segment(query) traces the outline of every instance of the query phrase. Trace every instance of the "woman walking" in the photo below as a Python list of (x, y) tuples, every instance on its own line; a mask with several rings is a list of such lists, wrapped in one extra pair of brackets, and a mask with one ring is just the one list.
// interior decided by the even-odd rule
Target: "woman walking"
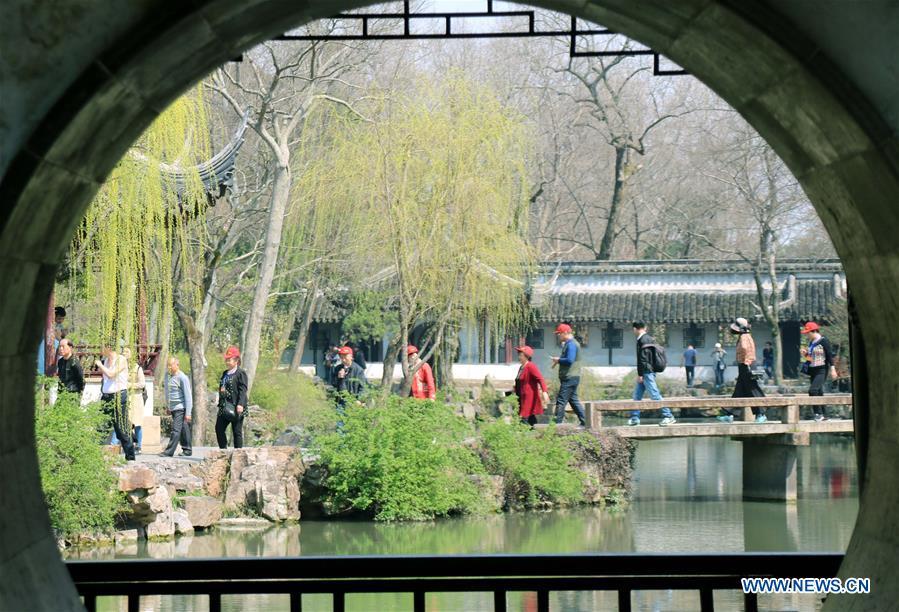
[(104, 411), (109, 417), (114, 435), (118, 440), (122, 447), (126, 460), (131, 461), (135, 460), (134, 448), (132, 440), (127, 409), (128, 401), (128, 364), (125, 357), (116, 353), (114, 340), (104, 343), (102, 350), (103, 361), (98, 360), (94, 363), (102, 373), (101, 400)]
[[(807, 322), (800, 333), (809, 335), (810, 341), (805, 354), (805, 364), (803, 364), (803, 372), (807, 374), (811, 380), (809, 391), (809, 396), (823, 396), (828, 373), (833, 380), (837, 379), (837, 373), (834, 361), (834, 354), (830, 341), (822, 335), (818, 324), (814, 322)], [(814, 405), (814, 421), (820, 422), (826, 419), (824, 405)]]
[[(751, 334), (751, 326), (745, 318), (738, 318), (730, 326), (730, 332), (739, 336), (736, 348), (736, 359), (738, 366), (738, 374), (732, 398), (764, 397), (764, 393), (761, 389), (757, 381), (752, 375), (751, 366), (756, 361), (756, 353), (755, 344)], [(767, 423), (766, 411), (764, 407), (752, 408), (756, 423)], [(717, 420), (729, 423), (733, 422), (734, 416), (729, 410), (723, 410), (726, 414), (719, 416)]]
[(217, 419), (215, 425), (216, 438), (220, 449), (227, 449), (227, 439), (226, 432), (228, 425), (231, 425), (234, 448), (243, 448), (243, 434), (242, 429), (243, 421), (246, 415), (248, 398), (247, 394), (248, 386), (248, 377), (246, 372), (240, 368), (240, 350), (235, 346), (230, 346), (223, 355), (228, 369), (223, 372), (220, 379)]
[(544, 414), (544, 407), (548, 404), (549, 400), (546, 382), (539, 369), (532, 361), (534, 350), (529, 346), (522, 346), (516, 348), (521, 366), (515, 379), (515, 393), (518, 397), (519, 403), (519, 413), (522, 423), (527, 424), (533, 427), (537, 422), (537, 415)]
[(145, 407), (144, 396), (146, 392), (145, 377), (143, 369), (136, 361), (132, 361), (132, 355), (131, 348), (123, 348), (122, 354), (128, 362), (128, 395), (129, 417), (132, 428), (136, 454), (140, 454), (142, 447), (142, 425)]

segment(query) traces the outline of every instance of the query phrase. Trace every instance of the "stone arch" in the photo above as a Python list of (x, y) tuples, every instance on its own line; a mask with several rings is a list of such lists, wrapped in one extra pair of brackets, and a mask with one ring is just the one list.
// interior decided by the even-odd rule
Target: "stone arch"
[[(57, 263), (87, 204), (104, 177), (134, 139), (173, 98), (208, 71), (248, 47), (299, 23), (365, 3), (355, 0), (302, 3), (291, 0), (202, 0), (180, 3), (151, 0), (119, 7), (113, 15), (97, 0), (72, 0), (3, 9), (11, 32), (2, 43), (7, 82), (16, 86), (0, 117), (0, 319), (0, 407), (4, 417), (0, 437), (5, 482), (0, 494), (0, 609), (78, 609), (78, 600), (55, 548), (39, 484), (33, 432), (33, 356)], [(863, 489), (858, 520), (841, 575), (872, 577), (873, 596), (827, 602), (831, 609), (879, 609), (899, 600), (899, 492), (895, 466), (899, 456), (899, 413), (896, 409), (899, 328), (881, 322), (899, 313), (899, 208), (899, 141), (879, 109), (796, 28), (760, 0), (739, 3), (728, 0), (535, 0), (531, 3), (596, 21), (653, 47), (691, 71), (740, 111), (782, 156), (805, 188), (831, 234), (845, 266), (854, 299), (856, 351), (865, 346), (886, 348), (856, 360), (857, 432)], [(871, 59), (895, 62), (895, 56)]]

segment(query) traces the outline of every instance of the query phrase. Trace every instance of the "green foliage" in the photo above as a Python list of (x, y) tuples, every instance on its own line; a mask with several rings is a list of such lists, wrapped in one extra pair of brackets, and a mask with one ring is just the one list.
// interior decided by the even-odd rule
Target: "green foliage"
[(421, 520), (458, 513), (477, 512), (482, 506), (477, 484), (468, 476), (484, 473), (475, 451), (461, 444), (472, 429), (445, 404), (390, 396), (375, 408), (349, 404), (342, 418), (343, 426), (335, 433), (319, 438), (319, 453), (327, 475), (324, 483), (335, 506), (372, 512), (377, 520)]
[(583, 493), (584, 477), (574, 466), (575, 457), (563, 437), (557, 434), (553, 426), (541, 431), (535, 431), (515, 420), (511, 425), (498, 421), (482, 427), (483, 442), (485, 453), (484, 461), (490, 473), (504, 476), (507, 495), (510, 490), (520, 503), (531, 507), (541, 501), (568, 503), (580, 501)]
[(52, 526), (64, 535), (86, 532), (111, 531), (123, 500), (117, 493), (117, 479), (109, 464), (111, 460), (103, 451), (100, 431), (104, 430), (105, 418), (101, 413), (99, 402), (81, 408), (77, 394), (61, 393), (52, 407), (41, 392), (36, 399), (36, 412), (35, 429), (42, 486)]
[(322, 385), (316, 383), (305, 374), (276, 369), (269, 364), (260, 364), (252, 390), (251, 404), (259, 404), (266, 414), (266, 427), (271, 435), (276, 435), (291, 425), (298, 425), (313, 431), (333, 429), (336, 419), (334, 410)]
[(382, 292), (362, 292), (352, 297), (352, 309), (342, 322), (342, 330), (344, 337), (351, 341), (358, 342), (380, 339), (390, 333), (395, 333), (398, 323), (398, 318), (396, 312), (386, 307), (388, 303), (388, 296)]

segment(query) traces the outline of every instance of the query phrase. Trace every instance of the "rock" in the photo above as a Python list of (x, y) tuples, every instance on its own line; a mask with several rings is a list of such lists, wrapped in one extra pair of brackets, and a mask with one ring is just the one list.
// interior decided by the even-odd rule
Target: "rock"
[(467, 403), (462, 405), (462, 414), (465, 419), (469, 421), (475, 421), (477, 414), (477, 410), (475, 406), (471, 404)]
[(304, 471), (304, 466), (299, 449), (288, 447), (262, 447), (256, 448), (234, 450), (231, 455), (230, 476), (225, 497), (225, 507), (237, 510), (248, 510), (272, 521), (298, 520), (300, 516), (299, 508), (300, 492), (299, 484)]
[(301, 426), (294, 425), (288, 428), (276, 438), (272, 445), (275, 446), (307, 447), (311, 446), (312, 439), (310, 434)]
[(505, 481), (502, 476), (494, 475), (470, 475), (469, 477), (475, 484), (478, 488), (490, 511), (497, 512), (501, 511), (504, 507), (506, 502), (505, 497)]
[(119, 470), (118, 490), (125, 492), (141, 489), (147, 490), (152, 489), (157, 486), (157, 479), (156, 472), (152, 469), (144, 465), (130, 464)]
[(201, 462), (191, 466), (192, 473), (200, 478), (203, 482), (203, 488), (207, 494), (213, 497), (220, 497), (225, 493), (227, 484), (232, 451), (230, 450), (213, 450), (208, 453), (205, 459)]
[(202, 491), (205, 485), (203, 478), (194, 473), (192, 468), (195, 461), (173, 458), (150, 458), (144, 464), (155, 473), (159, 484), (165, 486), (172, 497), (179, 492), (187, 492)]
[(133, 541), (137, 540), (139, 536), (138, 529), (129, 529), (125, 530), (121, 530), (114, 533), (114, 541), (116, 544)]
[(208, 496), (186, 496), (181, 499), (182, 506), (194, 528), (205, 529), (215, 524), (221, 519), (223, 506), (222, 502), (215, 498)]
[(177, 534), (193, 534), (194, 530), (194, 527), (189, 518), (188, 513), (183, 510), (175, 510), (172, 515), (174, 528), (174, 532)]
[(233, 518), (222, 519), (217, 525), (217, 528), (234, 529), (251, 529), (255, 530), (262, 529), (267, 529), (272, 526), (269, 521), (262, 519), (258, 519), (243, 517), (237, 517)]

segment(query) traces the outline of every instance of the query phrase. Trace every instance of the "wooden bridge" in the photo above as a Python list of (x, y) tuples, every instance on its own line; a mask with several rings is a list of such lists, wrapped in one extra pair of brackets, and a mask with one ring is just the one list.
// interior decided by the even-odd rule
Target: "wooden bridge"
[[(800, 406), (852, 406), (852, 394), (832, 394), (823, 396), (791, 395), (770, 396), (761, 398), (694, 397), (639, 401), (627, 400), (595, 401), (584, 402), (586, 417), (591, 429), (613, 432), (622, 437), (638, 440), (669, 438), (725, 436), (743, 442), (743, 493), (745, 499), (758, 499), (795, 501), (797, 497), (796, 447), (810, 445), (811, 434), (826, 433), (852, 433), (855, 425), (851, 419), (840, 419), (817, 422), (813, 420), (800, 420)], [(733, 412), (742, 411), (742, 421), (735, 419), (734, 423), (722, 423), (717, 421), (680, 423), (663, 427), (656, 424), (603, 427), (603, 413), (658, 410), (663, 407), (674, 409), (693, 408), (708, 410), (727, 408)], [(767, 423), (754, 423), (752, 407), (766, 407), (768, 419)]]

